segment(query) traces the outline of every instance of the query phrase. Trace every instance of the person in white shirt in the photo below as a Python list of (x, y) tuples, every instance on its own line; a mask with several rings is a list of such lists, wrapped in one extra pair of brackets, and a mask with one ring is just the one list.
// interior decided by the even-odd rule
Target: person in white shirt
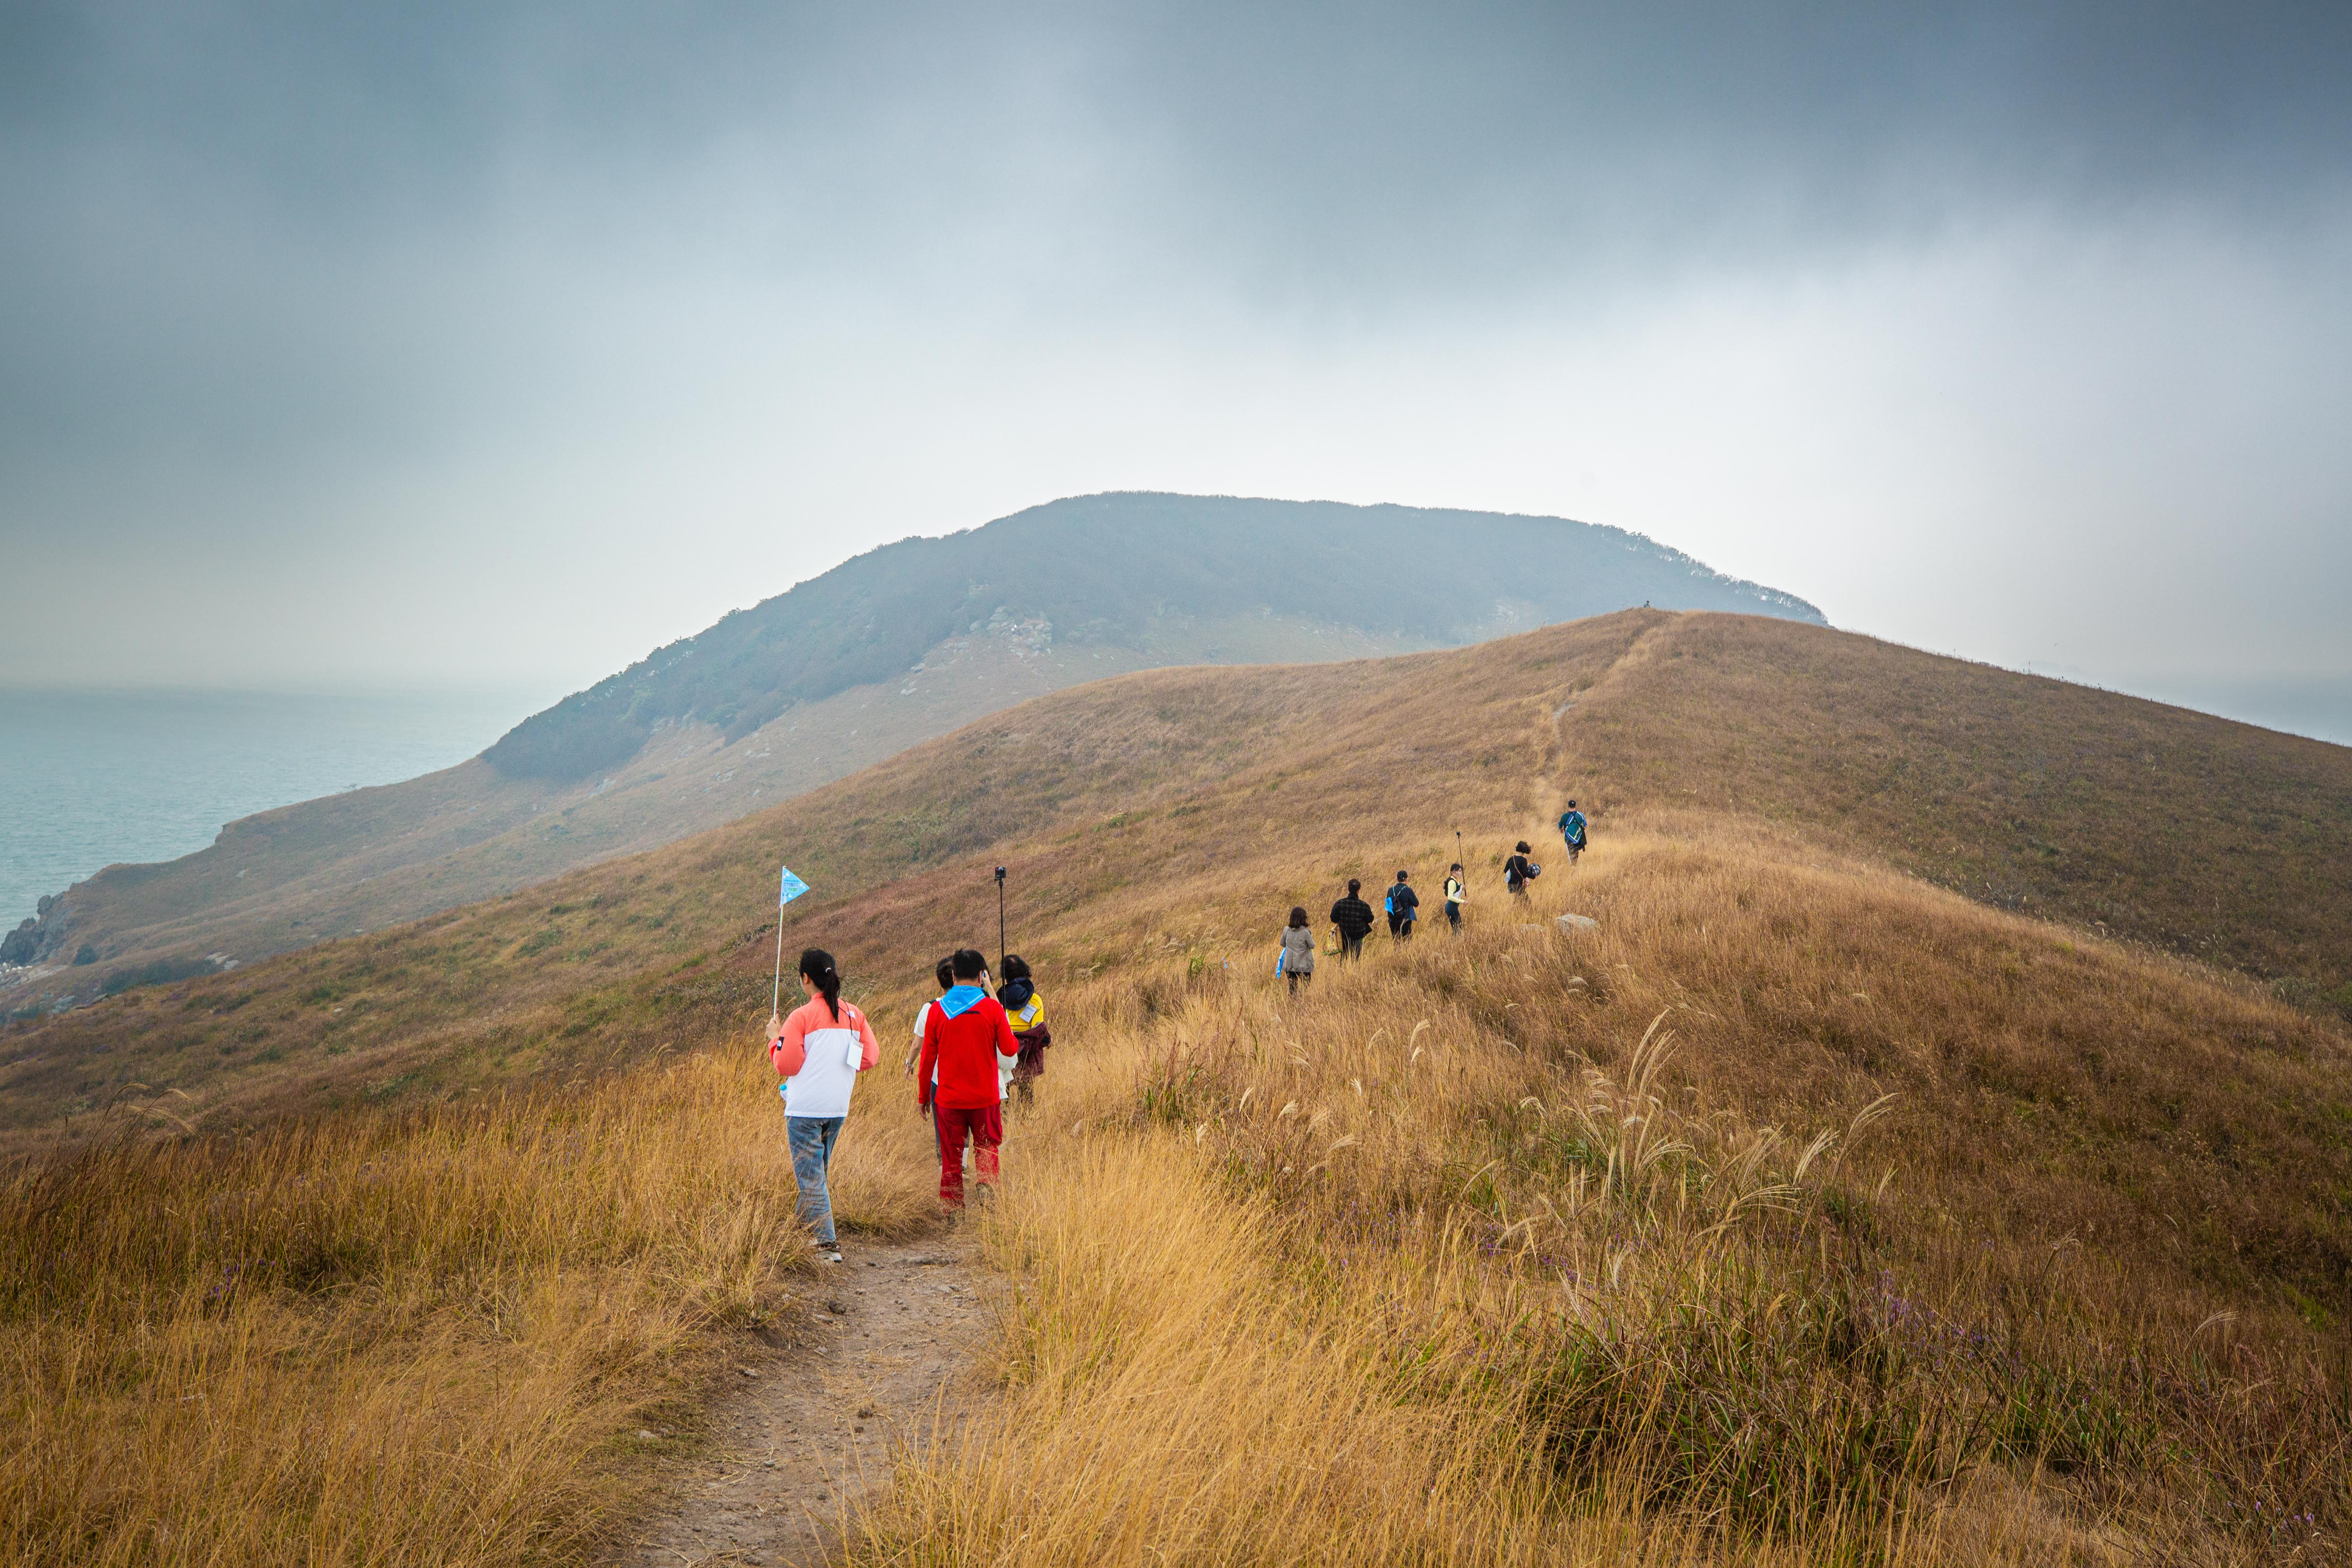
[[(926, 1026), (934, 1006), (934, 1001), (926, 1001), (919, 1009), (913, 1026), (912, 1040), (903, 1064), (904, 1076), (912, 1076), (922, 1047)], [(935, 979), (942, 995), (954, 985), (951, 960), (942, 958), (935, 967)]]
[(841, 980), (832, 955), (813, 948), (802, 954), (797, 972), (809, 1000), (788, 1016), (771, 1019), (769, 1049), (772, 1064), (784, 1079), (779, 1089), (785, 1102), (788, 1142), (800, 1195), (799, 1216), (811, 1226), (822, 1259), (835, 1263), (841, 1260), (827, 1182), (830, 1158), (846, 1118), (857, 1074), (879, 1064), (879, 1044), (863, 1011), (840, 1000)]

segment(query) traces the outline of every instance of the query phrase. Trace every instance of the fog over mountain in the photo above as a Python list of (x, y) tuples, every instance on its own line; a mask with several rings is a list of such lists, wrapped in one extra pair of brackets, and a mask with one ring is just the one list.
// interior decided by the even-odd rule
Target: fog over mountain
[(34, 3), (0, 23), (0, 679), (299, 686), (499, 679), (569, 689), (873, 545), (1077, 492), (1146, 489), (1444, 506), (1603, 519), (1814, 600), (1842, 626), (2105, 682), (2340, 679), (2352, 670), (2352, 457), (2339, 427), (2352, 399), (2352, 19), (2341, 6), (1679, 6), (739, 5), (71, 6)]

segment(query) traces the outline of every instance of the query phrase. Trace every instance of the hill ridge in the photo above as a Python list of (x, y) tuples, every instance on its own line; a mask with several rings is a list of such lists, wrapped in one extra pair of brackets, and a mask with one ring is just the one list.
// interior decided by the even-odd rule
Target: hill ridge
[(506, 892), (585, 864), (687, 837), (887, 758), (913, 743), (1053, 689), (1153, 665), (1343, 659), (1463, 643), (1634, 604), (1755, 608), (1818, 620), (1819, 611), (1790, 595), (1728, 577), (1643, 535), (1570, 520), (1464, 510), (1133, 492), (1063, 499), (941, 537), (889, 543), (741, 611), (525, 720), (475, 760), (420, 779), (302, 803), (227, 825), (213, 847), (169, 863), (111, 867), (59, 895), (0, 945), (0, 1010), (79, 1001), (121, 985), (170, 980)]
[[(1726, 575), (1680, 552), (1626, 530), (1539, 514), (1115, 490), (1040, 504), (967, 530), (880, 546), (676, 643), (523, 721), (483, 754), (509, 777), (576, 778), (633, 754), (658, 721), (700, 719), (738, 739), (799, 702), (891, 676), (961, 627), (976, 632), (992, 617), (1039, 616), (1065, 636), (1122, 646), (1141, 635), (1150, 616), (1213, 614), (1237, 598), (1283, 613), (1457, 647), (1507, 627), (1514, 598), (1528, 605), (1538, 624), (1575, 617), (1559, 611), (1579, 591), (1549, 578), (1563, 556), (1591, 583), (1578, 615), (1624, 606), (1608, 595), (1640, 582), (1644, 601), (1675, 597), (1660, 607), (1741, 608), (1822, 622), (1821, 611), (1793, 595)], [(1089, 561), (1073, 525), (1143, 527), (1118, 542), (1123, 571), (1149, 575), (1131, 589), (1072, 587)], [(1522, 594), (1475, 592), (1465, 554), (1485, 569), (1498, 552), (1520, 563)], [(1455, 530), (1443, 551), (1401, 577), (1387, 563), (1441, 527)], [(1266, 552), (1269, 534), (1293, 523), (1304, 535), (1281, 540), (1286, 572), (1252, 581), (1245, 563)], [(1610, 571), (1604, 550), (1643, 558), (1646, 574)], [(1008, 582), (992, 550), (1027, 563)], [(1508, 540), (1475, 541), (1461, 530), (1510, 531)], [(848, 599), (846, 611), (814, 607), (832, 595)], [(1070, 606), (1079, 603), (1097, 613), (1073, 626)], [(931, 574), (911, 584), (891, 574), (920, 569)]]

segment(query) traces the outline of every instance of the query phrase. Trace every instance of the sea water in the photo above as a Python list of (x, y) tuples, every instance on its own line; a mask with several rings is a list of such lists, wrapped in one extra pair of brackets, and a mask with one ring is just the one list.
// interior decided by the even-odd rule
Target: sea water
[(2352, 745), (2352, 677), (2330, 676), (2259, 679), (2170, 676), (2117, 682), (2116, 689), (2283, 731), (2342, 745)]
[[(478, 753), (526, 715), (551, 700), (548, 692), (448, 691), (341, 696), (156, 691), (47, 691), (0, 689), (0, 931), (33, 914), (39, 896), (59, 891), (110, 863), (163, 861), (205, 847), (234, 818), (349, 788), (395, 782), (454, 764)], [(2125, 683), (2126, 690), (2340, 743), (2352, 743), (2352, 680), (2337, 678), (2295, 682), (2203, 683), (2161, 679)]]
[(395, 782), (456, 764), (478, 752), (547, 700), (544, 694), (479, 691), (328, 696), (240, 692), (0, 690), (0, 931), (34, 914), (37, 901), (112, 863), (163, 861), (201, 849), (232, 819), (351, 788)]

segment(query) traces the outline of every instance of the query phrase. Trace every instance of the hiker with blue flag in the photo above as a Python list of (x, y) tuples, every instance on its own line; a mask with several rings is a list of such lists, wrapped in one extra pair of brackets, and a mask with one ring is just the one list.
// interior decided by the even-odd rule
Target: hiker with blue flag
[(807, 1001), (775, 1025), (768, 1045), (772, 1062), (783, 1079), (780, 1090), (785, 1103), (787, 1139), (800, 1196), (799, 1218), (811, 1227), (822, 1261), (841, 1262), (828, 1185), (829, 1163), (847, 1115), (857, 1075), (878, 1065), (881, 1050), (870, 1023), (861, 1010), (841, 1000), (841, 976), (831, 954), (811, 948), (802, 954), (797, 970)]
[(841, 1262), (828, 1186), (829, 1161), (846, 1117), (856, 1074), (876, 1066), (879, 1059), (879, 1044), (862, 1011), (840, 1001), (841, 979), (833, 957), (814, 947), (803, 952), (797, 969), (807, 1001), (788, 1016), (780, 1016), (783, 907), (810, 889), (785, 866), (779, 885), (776, 968), (767, 1039), (772, 1064), (783, 1079), (779, 1090), (786, 1110), (787, 1139), (800, 1195), (799, 1217), (810, 1226), (822, 1261)]
[(1567, 808), (1559, 819), (1557, 825), (1563, 837), (1569, 861), (1572, 866), (1587, 846), (1587, 826), (1585, 816), (1579, 810), (1575, 799), (1567, 801)]

